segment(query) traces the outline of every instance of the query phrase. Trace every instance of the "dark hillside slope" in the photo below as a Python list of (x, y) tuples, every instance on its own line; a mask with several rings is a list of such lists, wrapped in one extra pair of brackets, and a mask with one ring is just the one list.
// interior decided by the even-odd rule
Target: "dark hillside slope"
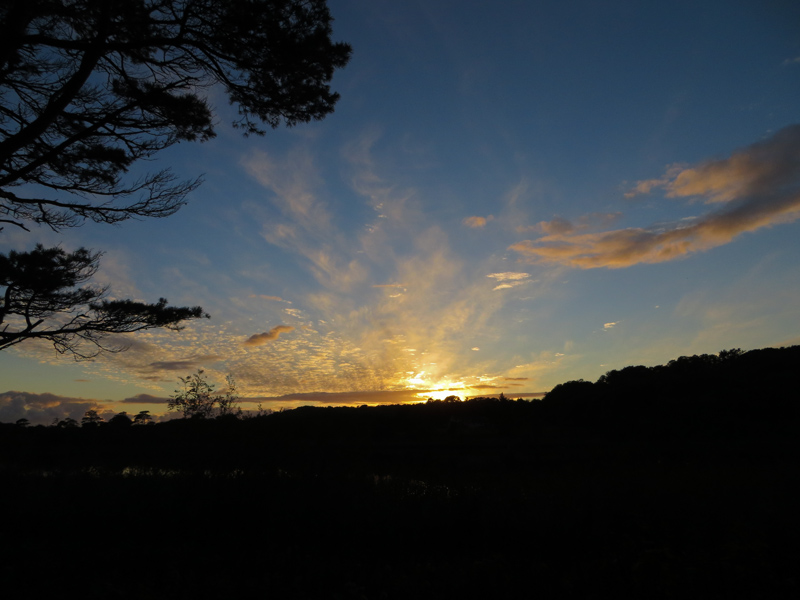
[(797, 347), (679, 358), (659, 367), (631, 367), (607, 373), (596, 382), (569, 382), (556, 387), (544, 400), (529, 402), (487, 398), (403, 406), (303, 408), (251, 419), (181, 420), (149, 426), (74, 428), (1, 426), (0, 437), (0, 578), (24, 586), (26, 598), (73, 594), (85, 598), (229, 598), (434, 599), (490, 597), (708, 599), (799, 597), (800, 533), (800, 429), (795, 378), (800, 352)]
[[(580, 380), (559, 384), (542, 401), (548, 408), (547, 413), (558, 419), (602, 427), (612, 427), (616, 433), (628, 427), (646, 427), (656, 425), (665, 434), (686, 434), (691, 430), (694, 434), (725, 435), (725, 427), (736, 426), (738, 435), (751, 424), (757, 429), (765, 425), (777, 426), (798, 420), (800, 402), (800, 345), (787, 348), (770, 348), (745, 352), (738, 350), (723, 351), (718, 355), (703, 355), (679, 358), (656, 367), (632, 366), (608, 372), (593, 383)], [(631, 429), (629, 435), (636, 435), (636, 429)]]

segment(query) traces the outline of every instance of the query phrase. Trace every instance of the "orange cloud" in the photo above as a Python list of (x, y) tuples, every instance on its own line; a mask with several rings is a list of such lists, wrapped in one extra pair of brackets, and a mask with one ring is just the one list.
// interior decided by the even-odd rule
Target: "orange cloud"
[[(651, 228), (632, 228), (596, 233), (576, 234), (571, 231), (550, 233), (536, 240), (525, 240), (509, 247), (532, 262), (561, 264), (579, 268), (624, 268), (635, 264), (664, 262), (729, 243), (740, 234), (795, 220), (800, 217), (800, 124), (782, 129), (770, 138), (735, 153), (729, 158), (705, 162), (693, 168), (670, 171), (657, 185), (667, 190), (667, 197), (704, 196), (706, 203), (725, 203), (724, 208), (697, 218), (687, 219), (667, 227)], [(646, 182), (638, 182), (637, 190), (653, 189)]]
[(493, 215), (486, 216), (488, 217), (473, 216), (465, 218), (462, 222), (465, 225), (472, 228), (481, 228), (485, 226), (488, 222), (493, 220)]
[(258, 334), (254, 334), (243, 343), (246, 346), (260, 346), (270, 341), (278, 339), (278, 338), (281, 333), (293, 331), (295, 327), (284, 325), (279, 325), (266, 332)]

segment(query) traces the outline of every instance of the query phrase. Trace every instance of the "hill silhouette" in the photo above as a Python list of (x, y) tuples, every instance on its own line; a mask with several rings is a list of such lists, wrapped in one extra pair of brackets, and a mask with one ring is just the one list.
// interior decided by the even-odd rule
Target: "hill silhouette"
[(7, 424), (0, 426), (0, 477), (3, 483), (0, 562), (5, 581), (23, 582), (31, 597), (77, 589), (84, 598), (210, 598), (264, 595), (280, 598), (436, 598), (513, 597), (521, 592), (561, 598), (622, 597), (675, 598), (796, 598), (800, 491), (800, 419), (795, 382), (800, 346), (683, 357), (657, 367), (633, 366), (610, 371), (594, 382), (574, 381), (558, 385), (540, 401), (488, 398), (394, 406), (302, 408), (249, 418), (185, 419), (143, 426), (122, 418), (101, 425), (89, 414), (83, 427), (35, 427)]

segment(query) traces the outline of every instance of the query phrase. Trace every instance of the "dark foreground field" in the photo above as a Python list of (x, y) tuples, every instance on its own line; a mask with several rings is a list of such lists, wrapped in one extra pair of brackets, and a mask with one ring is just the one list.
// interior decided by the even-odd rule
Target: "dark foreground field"
[[(800, 535), (798, 448), (787, 432), (748, 440), (716, 439), (539, 442), (478, 435), (400, 443), (349, 444), (344, 441), (284, 447), (285, 456), (271, 443), (256, 444), (264, 454), (242, 455), (241, 468), (212, 457), (216, 443), (227, 444), (225, 432), (206, 431), (195, 442), (208, 453), (208, 469), (190, 461), (163, 459), (121, 465), (110, 452), (85, 463), (66, 464), (64, 447), (50, 469), (31, 463), (2, 472), (2, 579), (41, 594), (61, 595), (76, 588), (83, 598), (231, 598), (252, 596), (280, 598), (415, 598), (514, 597), (515, 589), (546, 597), (600, 598), (609, 596), (664, 598), (797, 597)], [(175, 444), (188, 443), (181, 433), (173, 433)], [(91, 443), (75, 444), (70, 446), (91, 451)]]
[(182, 421), (131, 428), (4, 428), (0, 430), (1, 574), (6, 590), (26, 589), (13, 597), (63, 596), (76, 589), (80, 598), (518, 598), (797, 598), (800, 591), (800, 451), (796, 391), (784, 381), (758, 398), (749, 393), (710, 395), (692, 405), (691, 394), (667, 403), (656, 391), (632, 409), (620, 387), (608, 396), (581, 385), (583, 399), (556, 394), (544, 402), (478, 400), (462, 403), (356, 408), (303, 409), (246, 420)]

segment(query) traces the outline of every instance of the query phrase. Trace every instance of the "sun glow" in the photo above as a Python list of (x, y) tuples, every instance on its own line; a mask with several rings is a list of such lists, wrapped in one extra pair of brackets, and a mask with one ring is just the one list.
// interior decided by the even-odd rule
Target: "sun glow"
[(434, 380), (426, 376), (426, 371), (422, 371), (413, 375), (404, 381), (411, 390), (420, 390), (416, 395), (422, 400), (426, 400), (430, 398), (441, 400), (454, 395), (462, 397), (472, 390), (462, 381), (455, 381), (448, 378)]

